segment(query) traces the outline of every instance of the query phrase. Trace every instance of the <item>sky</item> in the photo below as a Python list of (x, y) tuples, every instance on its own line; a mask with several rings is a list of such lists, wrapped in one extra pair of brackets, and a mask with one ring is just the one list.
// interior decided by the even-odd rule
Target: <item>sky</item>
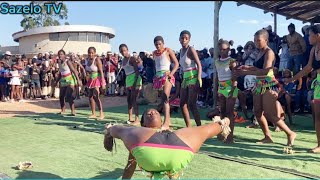
[[(177, 51), (181, 48), (179, 41), (179, 35), (182, 30), (189, 30), (191, 33), (191, 38), (190, 45), (193, 45), (196, 49), (200, 49), (213, 47), (214, 25), (214, 1), (180, 2), (174, 2), (170, 1), (162, 2), (123, 2), (98, 2), (92, 1), (84, 2), (68, 1), (64, 2), (68, 9), (68, 22), (72, 25), (94, 25), (110, 27), (115, 30), (115, 38), (110, 40), (112, 51), (117, 52), (120, 44), (123, 43), (127, 44), (130, 52), (148, 51), (150, 52), (154, 50), (153, 40), (155, 36), (160, 35), (164, 38), (165, 46)], [(263, 10), (244, 5), (237, 6), (236, 2), (229, 2), (225, 1), (222, 5), (220, 12), (220, 30), (219, 37), (228, 40), (234, 40), (234, 49), (239, 45), (244, 46), (247, 41), (253, 40), (253, 36), (256, 31), (269, 25), (273, 26), (273, 18), (270, 13), (264, 14)], [(13, 41), (12, 34), (21, 30), (20, 23), (22, 19), (22, 15), (6, 15), (0, 14), (1, 31), (0, 36), (0, 46), (8, 46), (19, 45)], [(284, 16), (278, 15), (278, 35), (281, 36), (288, 34), (287, 27), (290, 23), (296, 24), (296, 31), (301, 34), (301, 29), (305, 24), (300, 21), (291, 19), (287, 20)], [(9, 2), (9, 4), (25, 4), (29, 2), (20, 2)]]

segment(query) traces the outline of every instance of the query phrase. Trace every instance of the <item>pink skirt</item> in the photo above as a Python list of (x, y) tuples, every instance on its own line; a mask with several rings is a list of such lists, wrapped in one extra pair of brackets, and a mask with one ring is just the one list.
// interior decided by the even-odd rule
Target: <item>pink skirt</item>
[(86, 86), (89, 88), (94, 88), (98, 87), (99, 88), (106, 85), (105, 81), (102, 81), (102, 76), (101, 78), (100, 74), (93, 73), (88, 79)]
[(166, 82), (167, 81), (169, 81), (174, 87), (175, 83), (175, 79), (174, 76), (166, 76), (158, 77), (156, 76), (153, 80), (153, 88), (157, 90), (158, 90), (162, 89)]

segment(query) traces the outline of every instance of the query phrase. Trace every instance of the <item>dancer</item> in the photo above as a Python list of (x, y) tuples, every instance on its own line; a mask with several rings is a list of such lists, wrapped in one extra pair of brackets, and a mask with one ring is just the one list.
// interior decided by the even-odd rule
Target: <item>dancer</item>
[(296, 137), (296, 133), (290, 130), (290, 128), (286, 125), (284, 119), (286, 117), (280, 104), (277, 100), (278, 96), (278, 82), (274, 76), (273, 66), (275, 62), (275, 57), (274, 53), (268, 46), (268, 32), (265, 30), (260, 30), (255, 33), (254, 37), (254, 41), (256, 45), (260, 50), (256, 60), (253, 66), (247, 66), (245, 65), (238, 68), (240, 69), (236, 71), (237, 76), (250, 75), (255, 75), (257, 79), (255, 90), (253, 94), (254, 114), (258, 121), (260, 125), (265, 136), (262, 140), (258, 141), (260, 143), (273, 143), (268, 125), (266, 118), (273, 123), (282, 129), (287, 135), (288, 140), (287, 143), (288, 146), (292, 146)]
[(230, 132), (229, 123), (231, 122), (226, 118), (222, 120), (217, 119), (217, 121), (203, 126), (187, 128), (183, 128), (173, 132), (169, 131), (162, 131), (160, 130), (162, 122), (160, 113), (154, 109), (149, 109), (143, 114), (141, 122), (142, 127), (128, 127), (117, 125), (107, 125), (105, 130), (104, 145), (105, 149), (109, 151), (113, 150), (114, 137), (122, 140), (126, 147), (130, 152), (127, 165), (124, 171), (122, 179), (130, 179), (135, 171), (137, 165), (144, 170), (148, 172), (156, 179), (161, 179), (166, 175), (171, 179), (175, 179), (181, 176), (182, 171), (191, 161), (193, 159), (194, 153), (198, 152), (204, 141), (219, 134), (226, 138)]
[(75, 110), (74, 102), (75, 96), (75, 85), (81, 83), (77, 74), (75, 71), (73, 66), (71, 62), (67, 59), (66, 54), (64, 50), (59, 50), (58, 53), (58, 59), (59, 71), (60, 73), (57, 81), (59, 82), (60, 86), (60, 92), (59, 97), (61, 109), (60, 115), (65, 113), (65, 102), (66, 100), (69, 104), (71, 109), (71, 115), (74, 116), (76, 115)]
[(182, 111), (183, 116), (187, 127), (191, 127), (190, 117), (189, 110), (191, 111), (194, 117), (197, 126), (201, 126), (200, 115), (196, 103), (199, 91), (202, 86), (202, 79), (201, 75), (202, 71), (202, 67), (198, 56), (196, 51), (193, 47), (189, 45), (191, 34), (189, 31), (185, 30), (180, 33), (180, 37), (179, 39), (182, 46), (180, 50), (180, 58), (179, 62), (183, 71), (183, 81), (181, 85), (180, 104)]
[(216, 61), (215, 60), (215, 64), (217, 72), (218, 84), (219, 84), (218, 89), (218, 101), (220, 108), (220, 114), (221, 118), (228, 117), (230, 120), (230, 124), (231, 132), (226, 141), (226, 143), (234, 143), (233, 137), (234, 123), (234, 108), (236, 100), (238, 96), (238, 92), (239, 90), (237, 87), (237, 78), (232, 75), (232, 71), (236, 68), (237, 64), (235, 59), (232, 58), (228, 56), (230, 49), (230, 42), (226, 41), (227, 40), (220, 39), (218, 43), (219, 48), (220, 52), (220, 59)]
[[(174, 75), (177, 70), (179, 67), (179, 63), (176, 57), (174, 52), (170, 49), (164, 47), (164, 41), (163, 37), (157, 35), (154, 39), (154, 44), (157, 50), (153, 51), (153, 55), (155, 63), (156, 74), (154, 79), (153, 80), (153, 88), (157, 90), (162, 90), (161, 97), (161, 105), (163, 105), (165, 121), (164, 119), (163, 129), (169, 129), (170, 121), (170, 109), (169, 100), (171, 89), (175, 84), (175, 79)], [(170, 67), (172, 61), (174, 64), (174, 66), (170, 73)]]
[[(137, 61), (137, 58), (130, 56), (127, 45), (126, 44), (122, 44), (119, 46), (119, 50), (122, 56), (123, 56), (122, 65), (126, 75), (126, 91), (128, 107), (129, 120), (126, 122), (129, 124), (136, 125), (140, 125), (138, 105), (136, 101), (138, 93), (142, 86), (142, 79), (139, 73)], [(132, 119), (133, 108), (134, 108), (135, 114), (135, 119), (133, 122)]]
[(297, 74), (292, 78), (287, 79), (283, 80), (287, 83), (293, 82), (305, 76), (312, 71), (312, 70), (317, 72), (317, 76), (316, 80), (312, 83), (312, 87), (314, 88), (314, 99), (312, 103), (313, 118), (315, 122), (315, 126), (318, 145), (314, 148), (309, 151), (312, 153), (320, 153), (320, 24), (318, 24), (310, 27), (309, 32), (309, 41), (312, 46), (313, 44), (313, 47), (310, 53), (308, 64)]
[[(71, 53), (70, 56), (70, 61), (71, 61), (76, 73), (78, 74), (79, 78), (81, 81), (82, 83), (82, 79), (81, 77), (85, 76), (86, 72), (84, 67), (83, 67), (78, 59), (78, 58), (75, 53)], [(80, 99), (80, 92), (82, 88), (83, 90), (83, 84), (81, 85), (77, 84), (75, 87), (76, 97), (78, 99)]]
[[(103, 91), (105, 91), (106, 87), (106, 82), (104, 78), (103, 68), (102, 63), (100, 59), (96, 54), (96, 50), (95, 47), (89, 47), (88, 50), (88, 57), (85, 63), (85, 69), (88, 73), (89, 77), (87, 81), (87, 85), (89, 97), (90, 104), (92, 113), (89, 117), (94, 119), (97, 118), (97, 120), (102, 120), (106, 116), (104, 116), (102, 104), (99, 95), (105, 93), (100, 91), (101, 86)], [(96, 117), (96, 106), (97, 104), (100, 114), (99, 118)]]

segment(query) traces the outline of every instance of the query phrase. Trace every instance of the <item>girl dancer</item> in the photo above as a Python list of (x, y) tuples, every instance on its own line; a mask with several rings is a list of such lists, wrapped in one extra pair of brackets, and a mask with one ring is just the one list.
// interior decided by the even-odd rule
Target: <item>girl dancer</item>
[(69, 104), (71, 109), (71, 115), (73, 116), (77, 115), (75, 113), (74, 98), (75, 100), (75, 86), (76, 84), (80, 84), (80, 81), (78, 76), (73, 67), (72, 63), (67, 59), (66, 54), (64, 50), (59, 50), (58, 53), (58, 57), (59, 73), (60, 71), (59, 77), (57, 81), (60, 81), (60, 92), (59, 96), (61, 109), (60, 115), (65, 113), (65, 102), (66, 100)]
[[(126, 87), (127, 93), (126, 91), (127, 97), (128, 109), (129, 119), (126, 123), (134, 125), (139, 125), (140, 123), (139, 116), (138, 105), (136, 101), (138, 93), (142, 86), (142, 79), (139, 73), (137, 61), (137, 58), (130, 56), (127, 45), (126, 44), (122, 44), (119, 46), (119, 50), (123, 57), (122, 64), (122, 66), (125, 72), (126, 76)], [(134, 108), (135, 114), (135, 119), (133, 122), (132, 119), (133, 108)]]
[(106, 88), (106, 82), (104, 78), (103, 68), (102, 63), (100, 59), (96, 54), (96, 49), (93, 47), (89, 47), (88, 50), (88, 57), (85, 63), (86, 64), (85, 69), (88, 73), (89, 79), (88, 77), (87, 84), (88, 92), (90, 104), (92, 112), (92, 115), (89, 116), (89, 118), (96, 118), (96, 114), (95, 107), (97, 104), (100, 114), (98, 120), (102, 120), (106, 116), (104, 116), (102, 104), (100, 98), (99, 99), (100, 94), (104, 94), (98, 90), (102, 87), (103, 90), (107, 89)]
[(314, 89), (314, 99), (312, 104), (313, 118), (315, 122), (315, 126), (318, 145), (309, 152), (313, 153), (320, 153), (320, 24), (318, 24), (310, 27), (309, 32), (309, 38), (310, 44), (314, 46), (313, 47), (311, 51), (308, 63), (301, 71), (292, 78), (286, 79), (285, 80), (286, 83), (293, 82), (297, 80), (311, 72), (312, 70), (317, 72), (317, 76), (315, 80), (312, 84), (312, 88)]
[(234, 142), (233, 138), (234, 122), (234, 108), (235, 102), (238, 96), (238, 91), (236, 77), (233, 77), (232, 72), (233, 70), (236, 66), (236, 60), (235, 60), (228, 55), (230, 50), (230, 42), (226, 41), (227, 40), (220, 39), (219, 41), (220, 59), (216, 61), (215, 60), (216, 71), (217, 69), (218, 85), (219, 83), (218, 90), (218, 99), (219, 105), (221, 110), (220, 111), (221, 118), (226, 117), (230, 118), (230, 124), (231, 132), (226, 141), (226, 143), (232, 143)]
[(290, 128), (285, 124), (284, 119), (285, 115), (282, 108), (280, 104), (277, 100), (278, 96), (279, 85), (277, 80), (275, 78), (273, 68), (275, 61), (275, 56), (273, 51), (268, 46), (268, 32), (265, 30), (260, 30), (255, 33), (254, 37), (254, 41), (258, 49), (260, 49), (257, 59), (254, 64), (254, 66), (241, 66), (236, 72), (237, 76), (248, 75), (255, 75), (257, 79), (256, 80), (256, 84), (255, 91), (253, 95), (254, 113), (260, 125), (265, 136), (262, 140), (258, 141), (260, 143), (273, 143), (266, 118), (279, 127), (286, 133), (288, 138), (287, 145), (292, 146), (296, 137), (296, 133), (290, 130)]
[(197, 126), (201, 125), (200, 115), (196, 103), (199, 90), (202, 86), (202, 78), (201, 80), (202, 67), (199, 59), (197, 53), (193, 47), (189, 45), (191, 34), (189, 31), (185, 30), (180, 33), (180, 42), (182, 46), (180, 50), (180, 58), (179, 62), (183, 71), (183, 81), (181, 85), (180, 104), (182, 111), (183, 116), (187, 127), (191, 127), (190, 117), (188, 108), (190, 109), (194, 117)]
[[(175, 84), (175, 80), (174, 75), (177, 70), (179, 66), (179, 64), (174, 52), (170, 49), (164, 47), (164, 41), (162, 37), (158, 36), (154, 38), (154, 44), (157, 50), (153, 51), (153, 55), (155, 62), (156, 75), (153, 81), (153, 88), (157, 90), (162, 90), (161, 100), (162, 100), (161, 104), (163, 105), (164, 113), (165, 118), (163, 126), (164, 129), (168, 129), (170, 124), (170, 109), (169, 100), (171, 89)], [(170, 68), (171, 60), (174, 64), (174, 66), (171, 72), (170, 73)]]

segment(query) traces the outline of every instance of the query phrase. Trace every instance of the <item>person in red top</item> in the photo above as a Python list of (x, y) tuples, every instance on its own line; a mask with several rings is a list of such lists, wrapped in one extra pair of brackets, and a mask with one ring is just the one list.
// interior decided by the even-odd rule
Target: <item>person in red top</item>
[(118, 63), (116, 59), (112, 56), (112, 52), (108, 51), (110, 52), (107, 52), (107, 58), (106, 56), (105, 67), (106, 77), (108, 84), (108, 94), (112, 96), (115, 94), (115, 82), (116, 72), (118, 65)]

